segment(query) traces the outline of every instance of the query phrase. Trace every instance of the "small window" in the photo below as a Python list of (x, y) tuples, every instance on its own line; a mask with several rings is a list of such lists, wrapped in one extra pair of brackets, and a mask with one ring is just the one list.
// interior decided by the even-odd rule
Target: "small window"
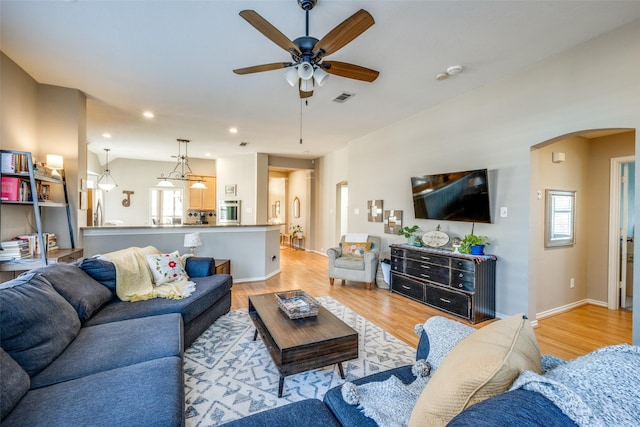
[(575, 191), (550, 190), (546, 190), (546, 210), (545, 233), (545, 247), (568, 246), (575, 244)]
[(182, 224), (183, 205), (183, 190), (179, 189), (162, 189), (152, 188), (151, 191), (150, 222), (154, 225), (178, 225)]

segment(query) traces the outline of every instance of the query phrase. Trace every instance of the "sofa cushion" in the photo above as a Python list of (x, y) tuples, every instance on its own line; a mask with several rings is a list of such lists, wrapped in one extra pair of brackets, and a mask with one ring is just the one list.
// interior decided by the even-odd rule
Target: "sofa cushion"
[(136, 302), (125, 302), (115, 299), (108, 303), (84, 324), (88, 326), (122, 320), (172, 313), (181, 313), (185, 325), (189, 324), (196, 317), (210, 308), (230, 291), (232, 284), (232, 278), (228, 275), (217, 275), (190, 279), (196, 283), (196, 290), (191, 296), (178, 300), (172, 300), (160, 298)]
[(80, 262), (79, 267), (95, 280), (104, 286), (110, 289), (113, 295), (116, 296), (116, 271), (115, 266), (111, 261), (97, 257), (85, 258)]
[(183, 267), (178, 250), (172, 253), (158, 254), (152, 254), (146, 256), (155, 284), (157, 285), (185, 279), (189, 279)]
[(335, 268), (343, 268), (353, 270), (365, 270), (365, 264), (362, 256), (356, 256), (350, 255), (352, 256), (343, 256), (336, 258), (335, 263)]
[(31, 427), (71, 426), (111, 427), (116, 426), (184, 426), (184, 405), (183, 362), (180, 357), (166, 357), (107, 371), (29, 391), (14, 409), (3, 421), (3, 425)]
[(216, 274), (215, 259), (211, 257), (201, 257), (191, 256), (185, 259), (185, 270), (188, 276), (192, 278), (197, 277), (203, 277), (210, 276)]
[(37, 273), (42, 275), (51, 283), (55, 290), (73, 306), (82, 322), (92, 316), (93, 312), (110, 300), (113, 296), (111, 292), (78, 267), (74, 265), (62, 263), (57, 263), (32, 270), (31, 273)]
[(258, 427), (273, 426), (284, 427), (288, 426), (323, 427), (340, 427), (341, 425), (336, 419), (330, 410), (318, 399), (308, 399), (300, 401), (242, 418), (223, 424), (224, 427)]
[(0, 284), (0, 325), (1, 347), (31, 376), (35, 375), (52, 362), (67, 346), (76, 336), (80, 328), (80, 320), (74, 308), (58, 293), (44, 276), (30, 273), (22, 275), (11, 281)]
[(342, 252), (342, 256), (363, 256), (367, 252), (371, 250), (373, 243), (371, 242), (341, 242)]
[(42, 371), (31, 379), (31, 388), (34, 389), (77, 378), (158, 358), (173, 356), (181, 357), (183, 348), (182, 331), (182, 319), (178, 313), (134, 319), (82, 328), (76, 338), (61, 355)]
[(0, 382), (0, 420), (4, 418), (15, 406), (30, 388), (30, 379), (28, 375), (5, 351), (0, 348), (0, 371), (2, 378)]
[(444, 426), (455, 416), (469, 406), (503, 392), (507, 390), (518, 376), (521, 370), (541, 371), (541, 358), (534, 332), (528, 320), (520, 314), (493, 323), (471, 334), (454, 347), (436, 371), (418, 399), (411, 416), (409, 426)]
[(577, 427), (577, 425), (555, 405), (541, 394), (531, 391), (519, 389), (500, 394), (471, 406), (452, 419), (446, 427), (489, 427), (506, 426), (529, 427)]

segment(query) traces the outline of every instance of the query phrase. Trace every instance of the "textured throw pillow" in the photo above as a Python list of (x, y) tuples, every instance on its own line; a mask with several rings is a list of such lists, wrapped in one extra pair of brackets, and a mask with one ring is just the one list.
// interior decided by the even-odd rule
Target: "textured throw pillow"
[(46, 278), (38, 274), (25, 274), (11, 281), (0, 284), (0, 337), (2, 337), (2, 347), (31, 377), (38, 373), (56, 359), (77, 335), (80, 328), (80, 320), (74, 308), (59, 294), (55, 290)]
[(90, 318), (94, 312), (113, 298), (112, 292), (107, 288), (96, 281), (81, 269), (74, 265), (62, 263), (56, 263), (30, 271), (32, 273), (41, 274), (53, 285), (54, 289), (73, 306), (82, 322)]
[(429, 343), (429, 352), (426, 359), (431, 366), (432, 370), (436, 370), (454, 347), (466, 337), (477, 330), (472, 327), (454, 320), (439, 316), (435, 316), (428, 319), (422, 326), (427, 335)]
[(495, 322), (471, 334), (454, 347), (438, 368), (418, 399), (410, 418), (409, 427), (436, 426), (445, 426), (450, 420), (467, 407), (508, 390), (522, 370), (541, 372), (541, 358), (534, 332), (529, 322), (521, 313), (514, 316)]
[(183, 263), (178, 251), (168, 254), (163, 254), (147, 255), (147, 260), (152, 273), (155, 285), (158, 285), (189, 278), (184, 269)]
[(4, 418), (15, 406), (30, 388), (30, 379), (26, 372), (0, 347), (0, 370), (2, 377), (0, 384), (0, 419)]
[(372, 247), (372, 242), (342, 242), (342, 256), (363, 256), (365, 253), (370, 251)]

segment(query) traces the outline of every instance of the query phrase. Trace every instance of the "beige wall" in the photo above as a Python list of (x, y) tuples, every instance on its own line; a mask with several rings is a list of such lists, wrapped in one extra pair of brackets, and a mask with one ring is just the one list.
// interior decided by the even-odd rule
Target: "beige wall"
[[(78, 160), (86, 155), (86, 98), (79, 90), (39, 84), (5, 55), (0, 52), (1, 98), (2, 113), (1, 118), (1, 149), (30, 151), (36, 161), (46, 161), (46, 154), (58, 154), (63, 155), (76, 246), (80, 246), (78, 221), (79, 213), (79, 189), (80, 179), (86, 177), (86, 160)], [(2, 226), (0, 238), (5, 239), (21, 234), (35, 232), (33, 211), (30, 207), (2, 206)], [(65, 209), (45, 208), (42, 216), (44, 230), (57, 233), (60, 247), (69, 247), (70, 243)]]
[[(534, 286), (536, 290), (536, 313), (540, 313), (587, 299), (588, 261), (589, 201), (593, 194), (592, 189), (588, 188), (589, 160), (590, 141), (580, 137), (571, 137), (532, 151), (531, 156), (538, 156), (537, 168), (531, 170), (535, 191), (541, 193), (541, 198), (536, 198), (531, 207), (532, 225), (531, 230), (532, 250), (531, 254)], [(545, 232), (546, 189), (576, 191), (576, 208), (575, 245), (548, 248), (544, 246)], [(564, 152), (566, 159), (563, 163), (552, 163), (552, 152)], [(570, 289), (570, 281), (573, 277), (576, 287)]]
[(636, 131), (594, 139), (590, 141), (588, 172), (588, 184), (590, 195), (588, 208), (589, 218), (587, 240), (589, 247), (587, 266), (588, 266), (588, 287), (587, 294), (589, 299), (606, 303), (607, 299), (608, 240), (610, 193), (610, 164), (612, 158), (634, 155), (635, 149)]

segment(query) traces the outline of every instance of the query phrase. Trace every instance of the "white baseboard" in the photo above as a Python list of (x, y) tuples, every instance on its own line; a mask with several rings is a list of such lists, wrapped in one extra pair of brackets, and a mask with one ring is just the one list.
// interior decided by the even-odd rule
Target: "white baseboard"
[(589, 299), (584, 299), (579, 301), (555, 308), (541, 312), (536, 314), (536, 319), (542, 319), (558, 314), (563, 313), (575, 308), (591, 303)]

